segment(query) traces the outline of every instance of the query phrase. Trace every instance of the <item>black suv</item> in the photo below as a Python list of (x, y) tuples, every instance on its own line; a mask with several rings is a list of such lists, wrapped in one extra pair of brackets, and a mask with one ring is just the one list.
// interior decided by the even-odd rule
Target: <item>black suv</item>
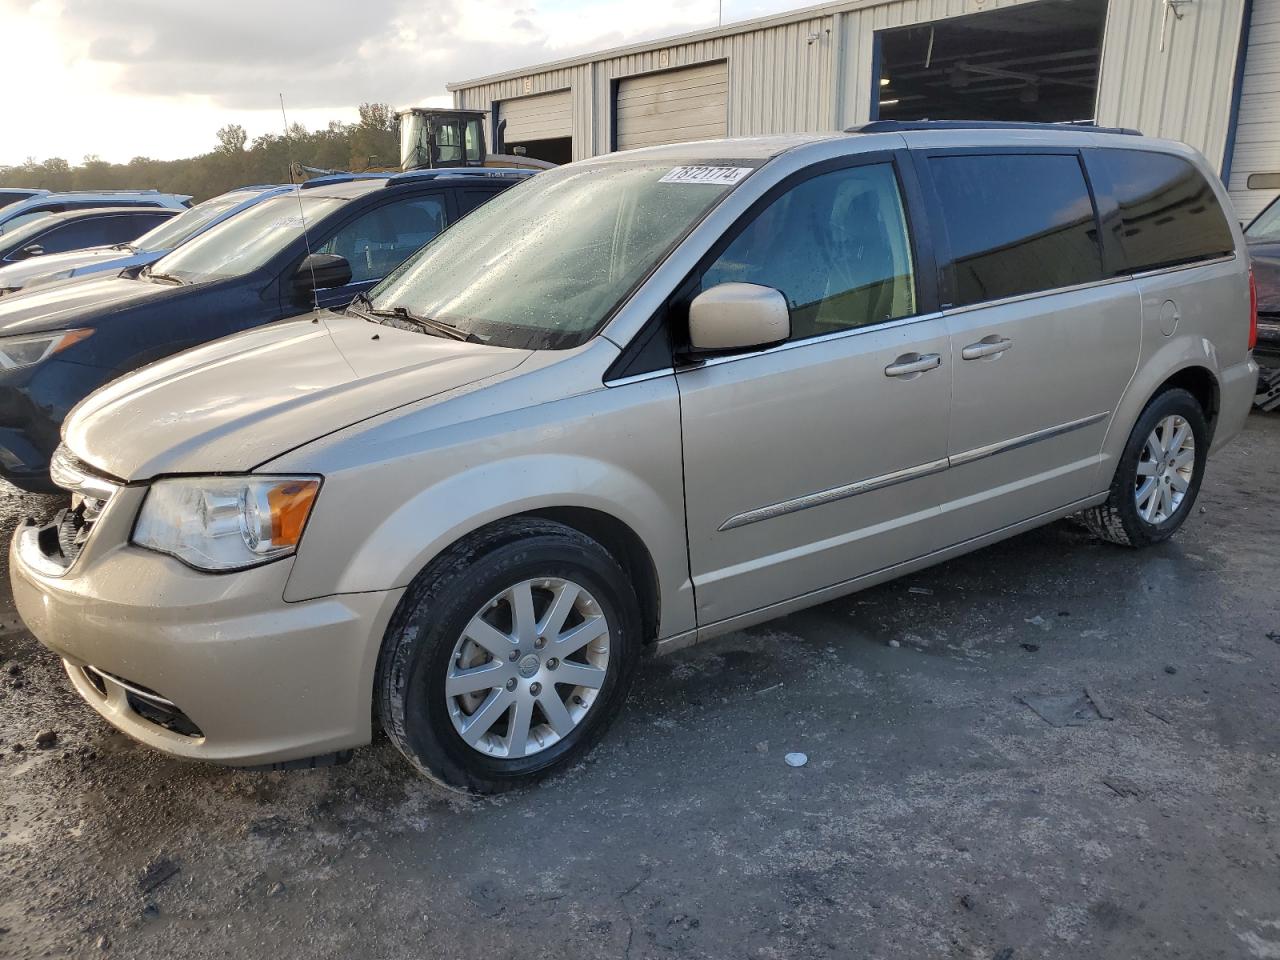
[(341, 307), (369, 288), (454, 221), (499, 192), (531, 176), (531, 171), (472, 168), (419, 171), (388, 176), (336, 175), (309, 181), (295, 190), (263, 201), (183, 244), (148, 267), (48, 284), (0, 299), (0, 475), (28, 490), (49, 490), (48, 461), (59, 440), (61, 422), (73, 406), (104, 383), (155, 360), (208, 341), (320, 307)]

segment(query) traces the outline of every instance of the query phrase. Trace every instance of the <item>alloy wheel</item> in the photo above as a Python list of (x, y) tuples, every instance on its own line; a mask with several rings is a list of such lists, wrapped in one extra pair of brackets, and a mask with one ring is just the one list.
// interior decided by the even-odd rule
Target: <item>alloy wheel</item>
[(1138, 515), (1145, 521), (1152, 524), (1163, 524), (1178, 512), (1191, 485), (1196, 461), (1195, 437), (1190, 424), (1181, 415), (1170, 415), (1160, 420), (1147, 438), (1137, 465), (1134, 494)]
[(473, 749), (490, 757), (516, 759), (542, 752), (570, 734), (586, 717), (604, 684), (609, 669), (611, 628), (600, 605), (585, 587), (566, 579), (552, 577), (523, 581), (504, 590), (473, 615), (453, 647), (444, 684), (447, 707), (456, 733)]

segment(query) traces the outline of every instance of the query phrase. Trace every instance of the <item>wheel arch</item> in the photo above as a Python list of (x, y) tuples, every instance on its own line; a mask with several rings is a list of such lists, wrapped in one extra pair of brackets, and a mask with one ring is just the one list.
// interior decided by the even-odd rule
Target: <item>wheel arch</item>
[(1100, 491), (1108, 486), (1130, 434), (1142, 413), (1156, 396), (1170, 388), (1182, 388), (1191, 393), (1204, 409), (1212, 438), (1221, 404), (1221, 392), (1218, 359), (1213, 345), (1206, 339), (1188, 336), (1166, 341), (1157, 352), (1144, 360), (1117, 406), (1103, 447), (1097, 486)]

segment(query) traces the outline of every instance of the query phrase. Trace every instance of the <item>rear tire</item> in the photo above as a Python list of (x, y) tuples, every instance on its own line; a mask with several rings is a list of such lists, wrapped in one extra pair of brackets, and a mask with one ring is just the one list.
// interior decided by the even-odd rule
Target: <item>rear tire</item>
[(622, 706), (635, 673), (641, 645), (639, 602), (621, 567), (601, 545), (573, 528), (540, 518), (500, 522), (448, 549), (412, 582), (389, 624), (379, 659), (375, 695), (384, 729), (394, 744), (418, 771), (448, 788), (477, 793), (493, 793), (533, 782), (576, 761), (601, 737)]
[(1209, 446), (1209, 429), (1203, 409), (1188, 391), (1173, 387), (1157, 395), (1138, 418), (1117, 466), (1106, 502), (1082, 512), (1079, 517), (1095, 536), (1115, 544), (1143, 548), (1168, 539), (1185, 521), (1193, 508), (1203, 476)]

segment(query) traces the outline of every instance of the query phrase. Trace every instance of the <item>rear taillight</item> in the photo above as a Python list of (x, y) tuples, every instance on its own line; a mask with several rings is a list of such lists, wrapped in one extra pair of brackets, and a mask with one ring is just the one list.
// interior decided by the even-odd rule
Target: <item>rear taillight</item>
[(1248, 349), (1252, 351), (1256, 346), (1258, 338), (1258, 303), (1256, 283), (1253, 270), (1250, 269), (1249, 279), (1250, 293), (1250, 321), (1248, 341)]

